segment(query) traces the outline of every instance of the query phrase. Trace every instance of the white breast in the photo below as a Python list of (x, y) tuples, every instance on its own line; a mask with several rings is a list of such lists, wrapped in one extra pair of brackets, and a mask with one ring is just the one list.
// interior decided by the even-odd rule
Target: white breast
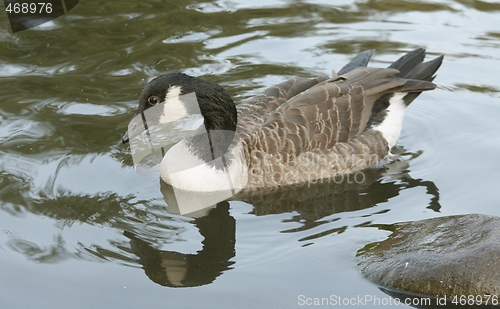
[[(241, 142), (234, 147), (230, 149), (229, 153), (224, 156), (224, 160), (231, 163), (226, 168), (218, 169), (208, 164), (199, 158), (191, 152), (185, 142), (181, 141), (170, 149), (162, 160), (160, 171), (161, 178), (167, 183), (176, 188), (188, 191), (206, 192), (221, 191), (228, 191), (234, 194), (243, 189), (247, 183), (248, 179), (248, 169), (245, 161)], [(222, 163), (223, 157), (219, 157), (212, 161), (220, 167)], [(229, 161), (232, 156), (233, 160)]]

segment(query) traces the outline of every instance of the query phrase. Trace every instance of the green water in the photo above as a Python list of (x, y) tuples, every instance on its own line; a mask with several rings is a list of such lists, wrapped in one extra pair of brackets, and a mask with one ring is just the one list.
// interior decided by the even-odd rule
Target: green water
[[(388, 298), (374, 284), (364, 279), (356, 265), (355, 252), (368, 243), (384, 239), (388, 233), (369, 226), (454, 214), (473, 213), (500, 215), (498, 200), (500, 134), (500, 90), (498, 69), (500, 65), (500, 4), (493, 1), (252, 1), (82, 1), (69, 13), (42, 26), (12, 34), (6, 13), (0, 13), (0, 271), (0, 308), (291, 308), (300, 307), (300, 298), (354, 297), (368, 295)], [(398, 150), (405, 153), (403, 160), (383, 169), (368, 171), (365, 184), (337, 186), (322, 185), (241, 202), (223, 203), (207, 217), (194, 219), (167, 212), (158, 178), (141, 176), (134, 171), (129, 148), (120, 142), (134, 113), (139, 93), (151, 78), (166, 72), (180, 71), (222, 84), (238, 103), (291, 76), (312, 76), (338, 70), (358, 51), (376, 49), (371, 66), (386, 66), (408, 50), (424, 46), (430, 58), (446, 55), (435, 82), (439, 88), (420, 96), (407, 111)]]

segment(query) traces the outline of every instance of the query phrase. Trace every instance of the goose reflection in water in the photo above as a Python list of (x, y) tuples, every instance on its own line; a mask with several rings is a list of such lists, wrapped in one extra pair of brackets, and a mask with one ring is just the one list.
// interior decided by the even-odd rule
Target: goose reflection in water
[[(301, 185), (270, 191), (254, 191), (245, 196), (239, 195), (231, 199), (247, 202), (254, 206), (252, 213), (259, 216), (292, 212), (297, 214), (292, 219), (303, 226), (290, 230), (282, 231), (289, 233), (307, 230), (328, 222), (323, 222), (319, 220), (333, 214), (366, 209), (385, 202), (398, 195), (402, 190), (423, 186), (431, 197), (428, 208), (438, 212), (440, 208), (438, 190), (433, 182), (414, 179), (407, 173), (408, 161), (397, 160), (381, 168), (371, 168), (363, 170), (364, 182), (357, 183), (345, 178), (343, 182), (335, 181)], [(205, 205), (206, 197), (201, 193), (198, 197), (191, 192), (191, 204), (178, 204), (172, 187), (162, 181), (161, 188), (169, 211), (194, 218), (194, 224), (204, 238), (202, 249), (195, 254), (188, 254), (172, 251), (155, 249), (155, 244), (142, 240), (139, 236), (127, 231), (124, 235), (129, 238), (132, 252), (137, 256), (147, 276), (154, 282), (163, 286), (176, 287), (190, 287), (210, 284), (224, 272), (230, 270), (235, 262), (230, 260), (235, 256), (235, 219), (229, 214), (229, 202), (225, 201), (202, 209), (194, 204), (198, 201), (201, 205)], [(347, 227), (334, 227), (327, 231), (301, 239), (304, 243), (332, 233), (342, 233)], [(188, 206), (187, 211), (183, 206)]]
[(154, 282), (163, 286), (176, 287), (188, 287), (199, 286), (209, 284), (218, 276), (223, 272), (229, 269), (234, 262), (229, 261), (235, 256), (235, 219), (229, 215), (229, 202), (221, 202), (215, 207), (208, 210), (206, 215), (199, 218), (194, 218), (194, 224), (199, 230), (201, 235), (205, 238), (202, 242), (203, 248), (195, 254), (186, 254), (173, 251), (161, 251), (156, 249), (150, 244), (131, 232), (125, 231), (124, 235), (130, 239), (131, 250), (139, 257), (139, 263), (143, 265), (143, 268), (147, 276)]

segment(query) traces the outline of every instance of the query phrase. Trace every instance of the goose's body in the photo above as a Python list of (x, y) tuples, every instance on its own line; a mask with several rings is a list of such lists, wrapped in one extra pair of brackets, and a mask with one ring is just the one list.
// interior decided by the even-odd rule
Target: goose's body
[(423, 64), (425, 53), (422, 48), (407, 54), (387, 68), (366, 68), (373, 51), (362, 52), (331, 78), (322, 76), (310, 79), (302, 78), (293, 78), (273, 87), (234, 108), (234, 104), (228, 94), (218, 85), (179, 73), (163, 75), (152, 81), (143, 91), (137, 115), (152, 105), (165, 102), (163, 116), (168, 118), (169, 110), (173, 111), (169, 122), (190, 113), (179, 99), (179, 95), (195, 92), (204, 121), (196, 136), (182, 141), (167, 151), (161, 165), (161, 178), (174, 187), (190, 191), (217, 191), (231, 189), (273, 187), (289, 185), (304, 182), (312, 182), (342, 174), (351, 173), (382, 161), (387, 157), (399, 136), (405, 109), (421, 92), (436, 88), (431, 82), (442, 61), (442, 56)]

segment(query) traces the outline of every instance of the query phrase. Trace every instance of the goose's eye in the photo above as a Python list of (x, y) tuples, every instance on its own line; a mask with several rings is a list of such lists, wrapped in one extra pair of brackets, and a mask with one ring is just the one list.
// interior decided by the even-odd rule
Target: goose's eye
[(160, 101), (158, 97), (156, 96), (152, 96), (148, 98), (148, 103), (153, 106), (159, 103)]

